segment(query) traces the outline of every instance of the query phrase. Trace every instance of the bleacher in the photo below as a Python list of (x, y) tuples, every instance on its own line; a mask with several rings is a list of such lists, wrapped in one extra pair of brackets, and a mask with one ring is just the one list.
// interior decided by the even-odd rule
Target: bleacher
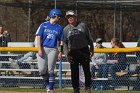
[[(120, 89), (126, 87), (125, 89), (129, 90), (135, 85), (137, 77), (140, 75), (136, 74), (138, 75), (134, 74), (136, 75), (130, 75), (124, 76), (126, 75), (119, 75), (122, 74), (124, 72), (135, 71), (137, 64), (138, 66), (135, 53), (127, 53), (126, 58), (127, 56), (127, 60), (126, 61), (128, 65), (126, 69), (120, 72), (115, 73), (122, 79), (119, 81), (119, 83)], [(101, 86), (106, 86), (106, 82), (109, 86), (111, 84), (112, 80), (111, 76), (110, 78), (110, 73), (108, 78), (97, 78), (93, 79), (93, 84), (92, 84), (93, 86), (99, 84), (99, 85), (104, 84)], [(130, 48), (135, 47), (137, 46), (137, 42), (123, 42), (123, 43), (126, 48)], [(108, 48), (111, 48), (112, 47), (110, 43), (108, 42), (104, 42), (103, 45), (104, 46)]]
[[(0, 59), (1, 57), (0, 64), (0, 76), (1, 80), (0, 78), (0, 83), (2, 86), (6, 86), (7, 84), (12, 83), (13, 80), (16, 81), (14, 80), (18, 81), (16, 80), (25, 81), (23, 82), (22, 82), (22, 85), (21, 82), (17, 82), (13, 84), (17, 84), (15, 85), (20, 86), (26, 85), (24, 86), (32, 85), (30, 86), (34, 85), (35, 86), (44, 84), (42, 82), (42, 77), (39, 76), (39, 72), (37, 66), (37, 60), (33, 60), (26, 62), (26, 61), (19, 64), (17, 65), (20, 66), (15, 68), (11, 67), (11, 63), (12, 64), (9, 60), (9, 58), (15, 59), (19, 56), (23, 54), (17, 54), (16, 52), (16, 54), (12, 52), (13, 53), (8, 52), (7, 54), (0, 54)], [(62, 65), (62, 77), (63, 75), (62, 79), (66, 81), (69, 80), (70, 80), (70, 70), (69, 63), (67, 62), (63, 62)], [(9, 42), (8, 45), (8, 47), (33, 47), (33, 42)], [(56, 80), (59, 81), (59, 62), (57, 62), (55, 71)], [(33, 84), (28, 84), (29, 79), (30, 80), (34, 80)], [(3, 83), (9, 81), (7, 80), (12, 80), (10, 81), (5, 85), (4, 84), (6, 83)], [(63, 61), (65, 60), (63, 56)], [(39, 79), (40, 83), (38, 81)], [(24, 85), (23, 83), (26, 83)], [(22, 69), (21, 67), (22, 65)]]
[[(8, 54), (0, 54), (1, 59), (0, 63), (0, 68), (1, 66), (0, 73), (0, 86), (6, 87), (5, 86), (9, 87), (8, 86), (8, 84), (11, 84), (18, 86), (18, 87), (23, 86), (27, 86), (38, 87), (42, 85), (42, 79), (39, 75), (38, 69), (37, 66), (37, 60), (34, 60), (26, 62), (23, 62), (19, 65), (25, 65), (24, 68), (10, 68), (11, 62), (7, 59), (11, 58), (15, 58), (22, 54), (14, 54), (9, 52)], [(64, 86), (71, 86), (71, 78), (70, 67), (69, 62), (66, 62), (66, 60), (65, 56), (63, 56), (62, 69), (62, 82)], [(127, 55), (127, 61), (129, 64), (129, 65), (126, 70), (127, 71), (135, 70), (136, 65), (136, 58), (135, 53), (132, 53)], [(33, 43), (29, 42), (31, 43), (22, 42), (22, 44), (18, 42), (10, 42), (8, 45), (8, 47), (19, 47), (23, 46), (27, 47), (28, 46), (33, 47)], [(56, 85), (59, 84), (59, 62), (57, 62), (55, 71), (56, 79)], [(136, 42), (130, 42), (132, 43), (124, 42), (124, 45), (127, 47), (134, 47), (136, 46)], [(96, 78), (98, 79), (94, 79), (94, 81), (98, 82), (102, 81), (107, 82), (109, 83), (111, 79), (101, 78)], [(111, 46), (110, 42), (106, 42), (108, 43), (103, 43), (104, 46), (108, 48), (112, 47)], [(126, 86), (128, 86), (128, 90), (130, 85), (131, 87), (131, 84), (126, 83)], [(26, 65), (29, 65), (30, 67), (31, 68), (26, 68)], [(128, 80), (131, 80), (133, 78), (128, 78)], [(4, 60), (2, 60), (3, 57)], [(126, 82), (126, 80), (124, 81)], [(14, 80), (14, 84), (13, 82)], [(13, 85), (9, 85), (11, 86)], [(92, 66), (92, 63), (91, 64)]]
[[(1, 83), (2, 82), (5, 82), (3, 81), (7, 82), (7, 80), (12, 80), (12, 81), (8, 81), (11, 83), (14, 80), (15, 82), (16, 80), (25, 81), (23, 82), (22, 83), (21, 85), (20, 82), (17, 82), (18, 87), (21, 86), (28, 86), (28, 84), (26, 84), (29, 81), (27, 80), (34, 80), (34, 81), (33, 85), (35, 86), (36, 85), (37, 87), (38, 83), (37, 84), (34, 82), (38, 82), (38, 80), (40, 81), (39, 85), (40, 85), (44, 84), (42, 82), (42, 77), (40, 77), (39, 72), (37, 67), (36, 69), (37, 65), (37, 61), (29, 62), (23, 62), (19, 64), (25, 67), (23, 68), (10, 68), (10, 66), (11, 62), (7, 61), (0, 61), (1, 64), (4, 68), (1, 68), (0, 71), (2, 73), (0, 73), (0, 84), (4, 85), (2, 84), (4, 83)], [(68, 62), (64, 62), (62, 66), (62, 79), (64, 80), (68, 80), (72, 79), (70, 77), (70, 69), (68, 64), (69, 64)], [(59, 62), (57, 62), (55, 71), (56, 80), (59, 81)], [(26, 64), (27, 66), (29, 63), (30, 67), (31, 68), (26, 68)], [(8, 68), (5, 68), (5, 65), (4, 67), (5, 64), (9, 65)], [(32, 86), (31, 82), (30, 85)], [(24, 83), (25, 83), (24, 85), (23, 83)]]

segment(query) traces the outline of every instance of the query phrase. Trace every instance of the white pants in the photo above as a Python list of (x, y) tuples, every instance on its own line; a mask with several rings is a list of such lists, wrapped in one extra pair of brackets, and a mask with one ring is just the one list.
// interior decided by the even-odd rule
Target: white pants
[(43, 57), (40, 57), (37, 53), (38, 66), (40, 74), (44, 79), (48, 79), (48, 73), (54, 73), (54, 69), (56, 64), (58, 54), (58, 50), (53, 48), (51, 48), (43, 47)]

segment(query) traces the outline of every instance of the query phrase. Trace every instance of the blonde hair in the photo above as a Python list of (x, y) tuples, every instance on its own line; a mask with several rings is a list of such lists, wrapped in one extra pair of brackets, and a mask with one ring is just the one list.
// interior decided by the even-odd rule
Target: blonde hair
[(112, 38), (111, 40), (114, 44), (120, 48), (125, 48), (125, 47), (121, 41), (118, 41), (120, 40), (116, 38)]

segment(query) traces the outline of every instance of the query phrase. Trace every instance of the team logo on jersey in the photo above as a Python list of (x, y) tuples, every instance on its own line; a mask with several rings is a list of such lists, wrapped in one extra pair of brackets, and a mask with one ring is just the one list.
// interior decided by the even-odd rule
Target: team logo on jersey
[(80, 34), (81, 29), (71, 29), (73, 30), (69, 31), (70, 36), (71, 35), (75, 35)]
[(80, 31), (82, 31), (82, 29), (77, 29)]

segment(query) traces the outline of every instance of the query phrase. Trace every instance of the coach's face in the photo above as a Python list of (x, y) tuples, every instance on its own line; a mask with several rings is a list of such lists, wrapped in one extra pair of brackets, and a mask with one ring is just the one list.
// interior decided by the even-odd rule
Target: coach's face
[(77, 18), (76, 16), (72, 15), (68, 15), (67, 18), (69, 24), (72, 24), (76, 22)]

